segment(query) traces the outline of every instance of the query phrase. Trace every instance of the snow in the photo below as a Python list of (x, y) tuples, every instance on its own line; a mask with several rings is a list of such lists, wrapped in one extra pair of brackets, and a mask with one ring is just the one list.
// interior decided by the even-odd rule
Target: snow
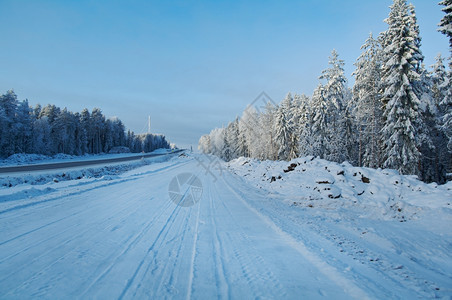
[[(40, 154), (29, 154), (17, 153), (19, 154), (14, 154), (5, 159), (0, 160), (0, 167), (35, 164), (54, 163), (73, 161), (84, 161), (102, 159), (115, 158), (126, 157), (141, 156), (143, 153), (129, 153), (107, 154), (104, 153), (100, 154), (88, 154), (81, 156), (70, 155), (61, 153), (51, 156), (44, 155)], [(171, 152), (171, 149), (157, 149), (149, 153), (159, 154)]]
[[(360, 217), (384, 220), (396, 220), (403, 221), (421, 218), (422, 214), (433, 209), (443, 209), (447, 212), (451, 208), (452, 196), (452, 181), (442, 186), (435, 183), (427, 184), (419, 181), (416, 176), (409, 176), (401, 175), (395, 170), (386, 170), (354, 167), (347, 163), (339, 164), (312, 157), (298, 158), (289, 162), (281, 161), (262, 161), (246, 158), (241, 158), (231, 161), (228, 166), (232, 172), (246, 179), (250, 184), (282, 197), (287, 204), (303, 207), (318, 207), (324, 209), (332, 209), (345, 208), (351, 211), (355, 211)], [(291, 165), (296, 167), (289, 171)]]
[[(55, 182), (71, 180), (79, 180), (85, 178), (109, 178), (129, 170), (151, 163), (167, 159), (163, 157), (153, 157), (140, 160), (128, 162), (121, 162), (105, 164), (101, 163), (87, 167), (73, 167), (61, 169), (42, 171), (18, 172), (3, 174), (0, 173), (0, 194), (2, 188), (15, 186), (25, 184), (38, 185), (42, 185), (52, 181)], [(125, 154), (102, 154), (94, 155), (74, 156), (63, 154), (59, 154), (52, 156), (48, 156), (33, 154), (15, 154), (0, 162), (0, 167), (11, 166), (56, 163), (61, 163), (71, 161), (85, 161), (125, 157), (136, 156), (141, 157), (142, 153), (127, 153)], [(158, 149), (150, 153), (159, 154), (171, 153), (170, 149)]]
[[(217, 161), (224, 169), (204, 169), (212, 165), (199, 163), (214, 158), (186, 152), (185, 155), (175, 155), (111, 175), (62, 181), (51, 181), (38, 185), (23, 184), (0, 189), (0, 298), (157, 298), (196, 299), (229, 298), (236, 299), (261, 298), (308, 299), (325, 298), (343, 299), (424, 298), (448, 298), (452, 296), (451, 213), (452, 185), (427, 185), (412, 177), (402, 176), (392, 170), (374, 170), (333, 163), (311, 157), (296, 159), (289, 162), (274, 162), (240, 158), (228, 163)], [(183, 173), (195, 174), (202, 184), (202, 194), (198, 202), (188, 207), (176, 205), (169, 197), (169, 183)]]

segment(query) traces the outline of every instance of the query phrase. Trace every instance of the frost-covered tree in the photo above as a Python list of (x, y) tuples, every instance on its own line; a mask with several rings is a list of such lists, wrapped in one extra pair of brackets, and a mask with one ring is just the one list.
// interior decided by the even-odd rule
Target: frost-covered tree
[(312, 128), (312, 110), (311, 99), (303, 95), (300, 100), (300, 104), (298, 107), (299, 112), (298, 113), (300, 117), (299, 124), (299, 152), (301, 156), (313, 155), (312, 144), (311, 140), (313, 136), (311, 128)]
[[(439, 105), (446, 95), (448, 91), (448, 87), (446, 81), (448, 81), (448, 75), (444, 64), (444, 60), (440, 53), (435, 57), (435, 64), (431, 65), (432, 71), (430, 72), (432, 95), (435, 103), (439, 108)], [(442, 116), (445, 113), (441, 113)]]
[(385, 21), (389, 26), (383, 36), (383, 74), (382, 78), (383, 88), (384, 119), (385, 124), (382, 130), (383, 144), (383, 167), (397, 169), (404, 174), (417, 174), (420, 155), (418, 148), (418, 127), (416, 123), (420, 120), (419, 108), (420, 102), (413, 88), (413, 83), (421, 78), (417, 70), (419, 61), (416, 55), (420, 52), (415, 43), (417, 39), (413, 18), (409, 14), (409, 8), (405, 0), (394, 0), (389, 16)]
[(314, 91), (311, 101), (311, 105), (312, 117), (310, 135), (307, 142), (311, 146), (305, 151), (307, 155), (319, 156), (321, 158), (325, 158), (326, 151), (325, 150), (329, 142), (329, 138), (327, 130), (328, 122), (328, 106), (326, 100), (323, 95), (324, 93), (324, 88), (320, 83)]
[(16, 113), (18, 103), (17, 96), (13, 90), (9, 90), (6, 94), (0, 96), (0, 115), (2, 128), (1, 126), (0, 131), (0, 156), (6, 157), (15, 153), (16, 144), (16, 140), (18, 133)]
[(20, 101), (17, 108), (16, 117), (17, 121), (15, 125), (17, 132), (16, 143), (16, 147), (15, 152), (24, 153), (30, 153), (32, 145), (31, 141), (32, 131), (32, 109), (30, 108), (28, 100)]
[(276, 138), (275, 125), (274, 127), (275, 121), (276, 112), (277, 108), (270, 102), (267, 102), (265, 106), (265, 110), (261, 117), (261, 125), (263, 129), (262, 139), (264, 140), (265, 150), (265, 155), (263, 159), (277, 160), (277, 151)]
[(32, 149), (32, 153), (40, 154), (44, 154), (48, 155), (52, 153), (51, 133), (51, 129), (48, 120), (48, 116), (44, 116), (33, 121), (33, 127)]
[(439, 5), (441, 5), (445, 7), (441, 9), (446, 15), (442, 18), (440, 23), (439, 24), (439, 31), (444, 34), (449, 38), (449, 43), (451, 51), (452, 51), (452, 0), (444, 0), (439, 3)]
[(33, 110), (29, 105), (28, 100), (18, 101), (15, 94), (12, 90), (0, 96), (0, 156), (5, 157), (15, 153), (33, 153), (51, 155), (59, 152), (67, 154), (77, 154), (108, 152), (112, 147), (131, 145), (135, 152), (150, 151), (159, 147), (169, 148), (169, 144), (163, 136), (154, 134), (140, 135), (130, 134), (126, 140), (124, 124), (117, 118), (106, 119), (99, 109), (94, 109), (92, 114), (86, 109), (79, 113), (70, 112), (66, 108), (62, 109), (50, 104), (42, 107), (38, 104)]
[[(452, 70), (449, 70), (448, 75), (442, 86), (445, 91), (444, 97), (440, 103), (441, 110), (443, 113), (441, 120), (441, 126), (442, 130), (448, 138), (447, 147), (448, 151), (452, 154)], [(449, 172), (452, 171), (452, 167), (450, 164), (448, 167)]]
[(332, 161), (341, 162), (346, 159), (345, 146), (346, 139), (345, 136), (346, 131), (345, 124), (345, 109), (348, 101), (347, 97), (349, 94), (347, 86), (347, 80), (344, 73), (344, 61), (338, 58), (338, 53), (334, 50), (333, 50), (329, 60), (329, 68), (323, 71), (319, 79), (324, 81), (322, 96), (324, 99), (326, 107), (326, 135), (329, 142), (325, 145), (326, 149), (325, 158)]
[(275, 118), (275, 138), (278, 156), (278, 159), (283, 160), (287, 160), (289, 157), (289, 147), (288, 147), (290, 139), (290, 130), (287, 116), (286, 115), (286, 111), (283, 106), (277, 107)]
[(380, 166), (381, 160), (381, 137), (380, 135), (382, 120), (380, 85), (381, 75), (381, 48), (379, 42), (373, 38), (371, 33), (369, 37), (361, 48), (363, 51), (355, 63), (356, 69), (353, 74), (356, 78), (353, 88), (353, 99), (355, 104), (354, 108), (355, 124), (358, 130), (358, 165), (375, 168)]
[[(298, 143), (299, 138), (298, 131), (298, 113), (295, 101), (290, 92), (289, 92), (283, 100), (279, 109), (281, 109), (285, 117), (284, 123), (285, 129), (288, 135), (286, 142), (285, 148), (287, 148), (285, 152), (286, 157), (284, 159), (290, 160), (294, 158), (298, 157)], [(280, 127), (276, 126), (276, 130), (280, 129)], [(276, 123), (280, 125), (283, 125), (280, 123)]]

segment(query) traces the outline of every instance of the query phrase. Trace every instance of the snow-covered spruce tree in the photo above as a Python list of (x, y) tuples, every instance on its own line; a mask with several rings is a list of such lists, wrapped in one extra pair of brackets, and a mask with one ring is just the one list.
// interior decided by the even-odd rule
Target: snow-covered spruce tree
[(430, 74), (431, 84), (431, 92), (434, 108), (436, 111), (435, 119), (436, 119), (433, 137), (433, 141), (436, 146), (436, 152), (439, 157), (439, 163), (445, 167), (447, 172), (452, 171), (451, 166), (452, 160), (451, 162), (452, 157), (449, 151), (445, 151), (442, 149), (447, 149), (447, 146), (449, 139), (446, 134), (446, 127), (443, 126), (447, 112), (447, 109), (452, 109), (452, 104), (449, 100), (449, 106), (446, 104), (452, 93), (451, 91), (452, 87), (450, 84), (449, 75), (445, 68), (444, 61), (440, 53), (436, 58), (435, 64), (431, 66), (432, 70)]
[(282, 106), (279, 106), (276, 111), (275, 120), (275, 139), (277, 151), (277, 156), (278, 160), (287, 160), (289, 156), (289, 149), (288, 145), (290, 140), (290, 130), (285, 110)]
[[(448, 138), (447, 147), (450, 153), (452, 153), (452, 0), (442, 0), (439, 4), (443, 6), (442, 10), (446, 15), (441, 19), (438, 30), (449, 38), (450, 53), (449, 64), (449, 70), (448, 75), (443, 85), (445, 89), (446, 93), (440, 104), (443, 112), (442, 122), (442, 129)], [(448, 172), (452, 172), (452, 158), (450, 163), (447, 168)]]
[(0, 115), (2, 128), (0, 130), (0, 156), (6, 157), (15, 153), (16, 147), (16, 140), (18, 133), (17, 123), (17, 119), (16, 115), (18, 103), (17, 96), (13, 90), (8, 90), (6, 94), (0, 96)]
[[(448, 138), (447, 145), (448, 152), (452, 154), (452, 70), (449, 70), (448, 75), (442, 85), (442, 88), (446, 91), (444, 97), (440, 103), (441, 110), (443, 114), (441, 121), (441, 126), (442, 130)], [(452, 165), (448, 164), (448, 172), (452, 172)], [(452, 164), (452, 158), (451, 161)]]
[(286, 127), (288, 134), (287, 145), (286, 143), (287, 151), (287, 157), (284, 159), (290, 160), (294, 158), (298, 157), (298, 137), (299, 139), (297, 127), (298, 123), (298, 119), (296, 107), (294, 100), (290, 92), (289, 92), (283, 100), (281, 104), (280, 109), (282, 109), (284, 114), (286, 118), (285, 123), (286, 121)]
[(329, 142), (329, 137), (327, 133), (328, 119), (328, 108), (326, 100), (323, 95), (324, 91), (323, 85), (319, 84), (315, 90), (312, 97), (311, 102), (312, 119), (310, 129), (310, 134), (304, 142), (308, 144), (305, 148), (304, 152), (308, 155), (318, 156), (321, 158), (325, 158), (326, 152), (326, 148)]
[(421, 152), (419, 176), (422, 181), (429, 182), (435, 181), (442, 184), (445, 180), (445, 167), (448, 154), (444, 157), (445, 142), (446, 138), (439, 125), (440, 115), (439, 103), (435, 99), (433, 85), (434, 77), (429, 74), (422, 65), (421, 69), (420, 80), (414, 83), (414, 89), (420, 100), (420, 119), (418, 131), (418, 148)]
[(442, 18), (440, 23), (439, 24), (439, 31), (449, 37), (449, 43), (451, 51), (452, 51), (452, 0), (444, 0), (439, 3), (439, 5), (441, 5), (445, 7), (441, 9), (446, 15)]
[(246, 151), (244, 156), (253, 157), (257, 157), (257, 151), (258, 147), (256, 145), (260, 143), (260, 139), (261, 129), (259, 123), (259, 114), (253, 106), (248, 106), (244, 111), (240, 120), (239, 125), (239, 130), (241, 131), (241, 135), (238, 139), (244, 142), (244, 150)]
[(265, 142), (266, 150), (263, 159), (276, 160), (277, 158), (276, 136), (274, 123), (275, 124), (276, 107), (270, 102), (267, 102), (265, 106), (265, 110), (261, 117), (261, 125), (263, 129), (263, 133), (262, 138)]
[(16, 115), (17, 121), (15, 125), (17, 130), (16, 146), (15, 153), (31, 153), (32, 149), (31, 137), (32, 135), (32, 110), (27, 99), (26, 100), (19, 102)]
[(238, 154), (239, 156), (248, 157), (249, 157), (248, 143), (246, 139), (246, 134), (247, 136), (246, 130), (247, 132), (247, 127), (241, 117), (239, 120), (238, 127), (239, 131), (238, 140), (238, 147), (237, 145)]
[(229, 145), (230, 149), (230, 160), (239, 157), (238, 152), (238, 140), (239, 136), (238, 119), (237, 117), (234, 121), (229, 123), (227, 129), (227, 135), (226, 133), (227, 139), (227, 144)]
[(311, 99), (304, 95), (302, 95), (300, 100), (300, 104), (298, 107), (300, 117), (299, 126), (299, 152), (300, 156), (304, 156), (313, 155), (311, 138), (312, 140), (312, 126)]
[[(444, 59), (441, 54), (438, 54), (435, 59), (435, 64), (431, 65), (432, 70), (430, 73), (432, 93), (433, 99), (436, 105), (439, 107), (439, 105), (446, 95), (448, 91), (447, 88), (447, 84), (445, 84), (448, 80), (447, 76), (448, 76), (444, 63)], [(444, 111), (440, 111), (440, 117), (444, 116)]]
[(394, 0), (389, 16), (385, 21), (388, 25), (388, 29), (383, 33), (383, 64), (382, 73), (384, 116), (385, 124), (382, 130), (383, 146), (383, 167), (396, 169), (405, 174), (418, 174), (420, 154), (418, 147), (418, 139), (417, 135), (419, 127), (417, 123), (420, 119), (419, 108), (420, 102), (413, 89), (413, 83), (421, 78), (417, 71), (419, 62), (416, 58), (419, 51), (415, 42), (417, 38), (413, 19), (409, 14), (409, 8), (405, 0)]
[(381, 48), (379, 42), (373, 38), (372, 33), (361, 48), (363, 52), (358, 58), (355, 64), (356, 68), (353, 74), (356, 79), (353, 88), (353, 98), (355, 105), (354, 111), (355, 121), (358, 131), (358, 165), (361, 166), (376, 168), (381, 166), (381, 137), (380, 135), (382, 120), (380, 85), (381, 75)]
[(345, 95), (344, 104), (345, 109), (343, 110), (342, 117), (343, 137), (344, 155), (344, 159), (354, 165), (358, 165), (359, 157), (358, 132), (357, 127), (354, 116), (355, 104), (353, 100), (353, 95), (351, 89), (347, 87)]
[(229, 127), (225, 127), (223, 131), (223, 146), (221, 150), (221, 155), (222, 159), (226, 161), (230, 161), (232, 157), (231, 145), (229, 143), (229, 133), (227, 129)]
[(331, 161), (342, 162), (347, 159), (346, 147), (345, 144), (346, 140), (345, 115), (345, 110), (348, 99), (347, 82), (344, 72), (344, 64), (343, 60), (339, 59), (338, 54), (334, 49), (329, 59), (329, 68), (323, 71), (319, 79), (325, 81), (322, 94), (326, 105), (326, 127), (325, 129), (328, 142), (324, 145), (326, 148), (326, 152), (324, 158)]
[(209, 154), (210, 152), (210, 136), (208, 135), (204, 135), (200, 137), (198, 144), (198, 148), (201, 152), (205, 154)]
[(292, 115), (291, 119), (292, 129), (290, 144), (290, 148), (294, 150), (291, 151), (290, 159), (298, 157), (302, 154), (300, 147), (302, 135), (307, 121), (307, 117), (306, 113), (307, 107), (307, 103), (310, 99), (304, 95), (295, 94), (293, 100)]

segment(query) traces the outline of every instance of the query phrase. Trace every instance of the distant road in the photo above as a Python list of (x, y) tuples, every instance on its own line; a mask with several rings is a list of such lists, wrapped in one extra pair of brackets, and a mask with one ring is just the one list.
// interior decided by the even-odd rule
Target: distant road
[(47, 170), (60, 169), (84, 166), (122, 162), (137, 160), (144, 158), (154, 157), (159, 156), (172, 154), (179, 153), (185, 150), (177, 150), (172, 152), (166, 153), (153, 153), (136, 156), (113, 158), (91, 160), (54, 163), (41, 164), (31, 165), (25, 165), (9, 167), (0, 167), (0, 174), (20, 172), (38, 171)]

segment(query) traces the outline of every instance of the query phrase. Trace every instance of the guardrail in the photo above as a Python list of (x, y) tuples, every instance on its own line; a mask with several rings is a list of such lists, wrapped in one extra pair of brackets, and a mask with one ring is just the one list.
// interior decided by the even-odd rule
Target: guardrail
[(120, 162), (124, 162), (136, 160), (140, 160), (146, 158), (179, 153), (185, 151), (184, 149), (181, 149), (166, 153), (150, 153), (141, 155), (126, 157), (112, 158), (92, 160), (82, 161), (65, 162), (53, 163), (40, 164), (28, 165), (15, 166), (5, 167), (0, 167), (0, 174), (20, 172), (39, 171), (48, 170), (77, 167), (84, 166), (96, 165), (101, 164), (108, 164)]

